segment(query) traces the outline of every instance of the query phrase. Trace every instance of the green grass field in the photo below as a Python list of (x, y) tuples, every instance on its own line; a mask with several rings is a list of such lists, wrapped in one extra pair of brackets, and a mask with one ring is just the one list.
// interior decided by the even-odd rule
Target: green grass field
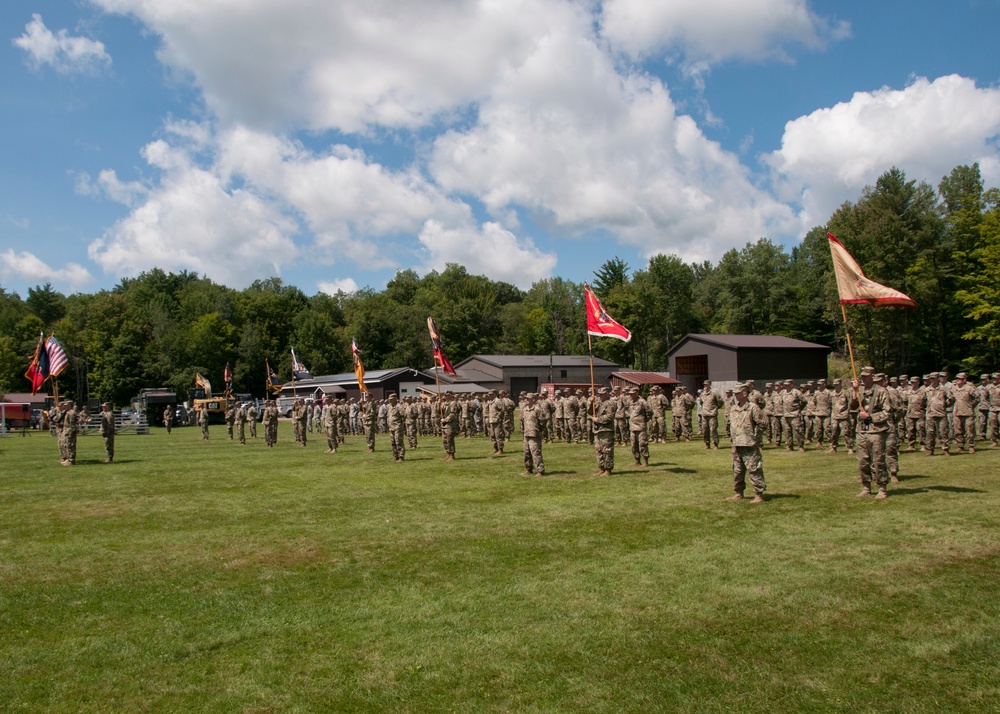
[(403, 464), (393, 462), (384, 435), (371, 455), (357, 437), (333, 456), (317, 438), (305, 449), (292, 444), (290, 426), (282, 422), (278, 447), (229, 442), (220, 426), (205, 443), (196, 427), (118, 437), (117, 463), (106, 466), (99, 437), (80, 438), (78, 466), (60, 468), (55, 440), (46, 434), (0, 439), (0, 712), (357, 711), (430, 712), (982, 712), (1000, 709), (1000, 449), (949, 458), (902, 454), (901, 481), (885, 502), (859, 498), (853, 456), (765, 451), (768, 503), (732, 503), (729, 451), (705, 452), (699, 443), (654, 445), (648, 472), (619, 449), (615, 476), (598, 479), (591, 447), (546, 445), (547, 477), (523, 477), (519, 440), (503, 458), (491, 458), (486, 439), (458, 440), (458, 461), (445, 464), (438, 439), (425, 439)]

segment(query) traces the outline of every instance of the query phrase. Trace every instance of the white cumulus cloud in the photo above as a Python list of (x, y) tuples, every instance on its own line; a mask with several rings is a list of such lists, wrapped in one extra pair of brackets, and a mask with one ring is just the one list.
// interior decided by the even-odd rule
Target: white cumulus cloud
[(319, 291), (328, 295), (335, 296), (340, 292), (347, 294), (355, 293), (359, 287), (357, 283), (353, 278), (348, 277), (326, 281), (319, 282), (318, 287)]
[(71, 36), (65, 28), (54, 33), (47, 27), (39, 14), (33, 14), (32, 19), (26, 26), (24, 34), (14, 39), (13, 44), (26, 52), (29, 64), (37, 69), (48, 64), (59, 73), (92, 72), (111, 64), (111, 58), (102, 42), (79, 36)]
[(850, 101), (797, 118), (786, 125), (780, 149), (764, 157), (772, 168), (782, 199), (802, 203), (804, 225), (822, 224), (843, 201), (855, 199), (863, 187), (874, 183), (880, 174), (895, 166), (904, 170), (909, 178), (927, 181), (934, 186), (957, 165), (979, 162), (988, 186), (1000, 181), (997, 146), (1000, 135), (1000, 88), (978, 88), (974, 80), (951, 74), (932, 81), (919, 77), (902, 90), (885, 88), (872, 92), (857, 92)]
[(19, 281), (38, 284), (51, 283), (62, 286), (67, 286), (73, 290), (79, 290), (93, 283), (93, 278), (87, 269), (76, 263), (71, 262), (60, 268), (54, 268), (30, 252), (19, 252), (9, 249), (0, 253), (0, 277), (4, 282)]
[(714, 64), (732, 58), (755, 60), (786, 57), (785, 47), (794, 44), (810, 48), (821, 48), (831, 41), (848, 36), (850, 29), (848, 23), (823, 18), (810, 9), (808, 0), (608, 0), (602, 4), (601, 25), (603, 36), (614, 46), (637, 58), (659, 52), (681, 55), (687, 65)]

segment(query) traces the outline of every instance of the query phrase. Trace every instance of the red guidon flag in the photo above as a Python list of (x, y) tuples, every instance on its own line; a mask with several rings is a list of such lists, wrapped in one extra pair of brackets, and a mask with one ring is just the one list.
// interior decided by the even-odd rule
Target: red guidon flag
[(444, 372), (457, 376), (453, 367), (443, 352), (443, 348), (442, 341), (435, 322), (432, 317), (428, 317), (427, 322), (430, 337), (432, 345), (432, 350), (435, 360)]
[(916, 302), (902, 292), (867, 279), (860, 266), (832, 233), (828, 233), (833, 262), (841, 304), (855, 304), (866, 303), (875, 307), (886, 306), (898, 306), (916, 308)]
[(587, 317), (587, 330), (589, 335), (611, 337), (627, 343), (631, 340), (631, 332), (608, 315), (600, 301), (589, 285), (585, 284), (585, 293)]

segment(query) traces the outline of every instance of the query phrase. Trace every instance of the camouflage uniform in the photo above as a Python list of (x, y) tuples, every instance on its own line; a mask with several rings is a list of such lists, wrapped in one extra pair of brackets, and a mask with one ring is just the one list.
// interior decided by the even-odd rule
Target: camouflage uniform
[(66, 455), (66, 460), (65, 465), (71, 465), (75, 464), (77, 453), (77, 444), (78, 426), (79, 414), (71, 403), (67, 409), (62, 423)]
[(403, 461), (405, 457), (405, 405), (398, 402), (394, 394), (390, 396), (386, 415), (388, 428), (393, 455), (395, 461)]
[(245, 435), (246, 431), (247, 414), (244, 406), (241, 404), (236, 408), (235, 423), (237, 435), (240, 444), (245, 445), (246, 441)]
[(522, 404), (521, 410), (522, 424), (524, 462), (525, 472), (529, 474), (535, 473), (541, 476), (544, 472), (544, 465), (542, 457), (542, 441), (539, 415), (548, 409), (536, 404), (536, 395), (530, 394)]
[(455, 436), (459, 429), (460, 413), (460, 409), (453, 395), (445, 394), (439, 410), (440, 427), (445, 455), (445, 460), (450, 461), (455, 459)]
[[(855, 432), (859, 472), (862, 489), (858, 496), (870, 495), (873, 480), (878, 484), (880, 498), (886, 497), (889, 478), (885, 457), (886, 442), (891, 418), (891, 410), (888, 394), (884, 388), (873, 382), (869, 385), (857, 385), (859, 408), (857, 427)], [(870, 367), (864, 367), (861, 371), (862, 377), (873, 377), (875, 371)]]
[(198, 423), (202, 431), (202, 440), (209, 440), (209, 423), (207, 407), (203, 406), (198, 412)]
[(799, 450), (804, 450), (804, 431), (802, 417), (803, 399), (800, 391), (796, 389), (790, 380), (785, 380), (785, 390), (782, 393), (783, 419), (783, 429), (786, 439), (786, 449), (790, 451), (794, 449), (797, 441)]
[(926, 411), (927, 439), (925, 455), (932, 456), (938, 439), (940, 438), (945, 456), (950, 454), (950, 449), (947, 424), (947, 411), (948, 403), (951, 399), (950, 392), (935, 379), (935, 383), (926, 390), (927, 402)]
[(823, 446), (829, 435), (831, 428), (832, 411), (831, 394), (827, 389), (825, 379), (817, 385), (814, 395), (814, 420), (815, 424), (814, 433), (818, 446)]
[(339, 443), (339, 431), (338, 427), (339, 417), (338, 410), (334, 399), (327, 397), (325, 407), (322, 413), (322, 422), (325, 436), (328, 444), (328, 448), (325, 453), (336, 453)]
[(967, 374), (963, 372), (956, 375), (956, 383), (952, 389), (952, 395), (955, 401), (953, 415), (953, 427), (954, 441), (958, 443), (959, 450), (964, 450), (967, 445), (971, 453), (975, 453), (975, 416), (979, 402), (979, 393), (974, 385), (967, 383)]
[(630, 400), (626, 406), (629, 423), (631, 451), (636, 465), (648, 466), (649, 453), (648, 444), (647, 423), (652, 413), (646, 401), (639, 396), (638, 388), (631, 388), (630, 393)]
[(719, 438), (718, 431), (718, 411), (720, 407), (724, 406), (721, 398), (711, 388), (711, 382), (706, 380), (703, 390), (699, 394), (697, 402), (702, 423), (702, 430), (706, 450), (713, 446), (718, 449)]
[(746, 398), (741, 404), (741, 397), (749, 394), (746, 387), (737, 388), (737, 400), (730, 410), (730, 416), (732, 443), (732, 463), (735, 495), (732, 500), (740, 500), (746, 487), (745, 478), (748, 474), (756, 496), (756, 501), (762, 500), (766, 487), (762, 463), (762, 454), (760, 446), (761, 435), (767, 426), (767, 421), (760, 406)]
[(926, 396), (924, 388), (920, 384), (920, 378), (915, 376), (910, 379), (910, 387), (902, 394), (905, 407), (905, 419), (907, 426), (906, 438), (908, 439), (910, 451), (915, 451), (918, 442), (923, 449), (926, 441)]
[(378, 410), (374, 401), (367, 399), (362, 403), (361, 414), (361, 419), (364, 431), (368, 452), (371, 453), (375, 451), (375, 439), (377, 428), (377, 418)]
[(268, 401), (263, 413), (263, 423), (265, 443), (268, 448), (273, 447), (276, 442), (278, 418), (278, 410), (275, 401)]
[(110, 404), (104, 404), (102, 407), (100, 429), (100, 433), (103, 439), (106, 456), (105, 463), (112, 463), (115, 455), (115, 436), (116, 430), (114, 417)]
[(665, 419), (665, 415), (668, 405), (667, 398), (663, 395), (659, 385), (654, 385), (650, 391), (650, 396), (645, 400), (651, 411), (651, 419), (649, 427), (649, 438), (655, 443), (662, 443), (667, 441), (667, 435)]
[(598, 465), (601, 470), (599, 475), (610, 475), (614, 466), (614, 450), (615, 442), (614, 433), (617, 404), (609, 398), (607, 388), (601, 388), (599, 392), (600, 400), (596, 407), (595, 414), (591, 418), (594, 425), (595, 439), (595, 449)]

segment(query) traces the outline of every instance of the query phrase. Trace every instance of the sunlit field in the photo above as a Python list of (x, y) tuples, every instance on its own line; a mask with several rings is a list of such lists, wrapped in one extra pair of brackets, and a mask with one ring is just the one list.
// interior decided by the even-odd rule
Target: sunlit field
[(457, 461), (445, 463), (439, 439), (425, 438), (397, 464), (382, 434), (372, 455), (357, 436), (332, 455), (315, 434), (305, 449), (292, 442), (290, 425), (281, 423), (277, 448), (265, 449), (262, 437), (241, 447), (215, 425), (208, 443), (194, 427), (117, 437), (117, 462), (106, 466), (100, 437), (80, 437), (77, 466), (60, 467), (55, 439), (43, 433), (0, 439), (0, 712), (356, 711), (639, 712), (985, 712), (1000, 708), (1000, 448), (946, 458), (903, 453), (901, 479), (885, 501), (858, 498), (857, 468), (852, 455), (764, 450), (769, 499), (763, 504), (733, 503), (729, 450), (705, 451), (700, 442), (654, 445), (648, 471), (619, 446), (614, 476), (600, 479), (591, 446), (545, 445), (546, 477), (524, 477), (519, 438), (497, 459), (485, 438), (458, 439)]

